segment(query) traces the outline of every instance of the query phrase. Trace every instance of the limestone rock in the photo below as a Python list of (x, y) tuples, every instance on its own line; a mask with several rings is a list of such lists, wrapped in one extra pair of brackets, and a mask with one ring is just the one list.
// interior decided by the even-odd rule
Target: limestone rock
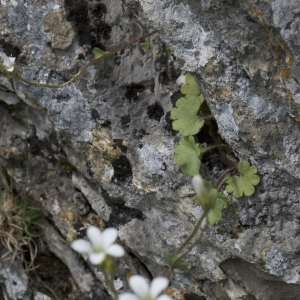
[[(3, 1), (0, 7), (0, 51), (8, 57), (15, 57), (15, 67), (25, 79), (42, 83), (57, 84), (67, 81), (81, 68), (85, 68), (79, 79), (59, 89), (43, 88), (0, 76), (0, 168), (11, 181), (15, 195), (22, 202), (30, 201), (39, 207), (50, 226), (40, 238), (43, 245), (37, 260), (47, 256), (53, 270), (63, 270), (67, 292), (62, 297), (66, 299), (111, 299), (103, 282), (103, 275), (72, 253), (68, 245), (74, 238), (83, 236), (88, 225), (119, 227), (121, 240), (130, 254), (120, 263), (119, 289), (126, 289), (126, 278), (129, 273), (160, 275), (167, 271), (166, 258), (188, 234), (202, 211), (192, 202), (190, 179), (182, 175), (174, 162), (173, 151), (178, 138), (171, 128), (170, 111), (180, 94), (176, 79), (185, 72), (195, 72), (208, 106), (216, 122), (199, 138), (209, 144), (224, 140), (235, 157), (249, 160), (258, 168), (262, 181), (255, 196), (236, 202), (227, 210), (221, 224), (205, 231), (201, 240), (185, 259), (189, 270), (176, 273), (171, 286), (188, 299), (225, 300), (298, 300), (300, 281), (299, 236), (300, 200), (300, 130), (299, 125), (300, 81), (299, 0), (258, 0), (254, 1), (216, 0), (49, 0)], [(224, 161), (213, 155), (208, 157), (204, 165), (207, 174), (213, 179), (220, 174)], [(95, 64), (91, 63), (93, 47), (115, 52), (114, 56)], [(29, 272), (29, 281), (21, 279), (21, 294), (27, 295), (34, 285)], [(44, 280), (43, 267), (36, 274), (42, 282), (57, 285), (54, 274)], [(8, 294), (8, 284), (15, 275), (12, 269), (0, 280)], [(35, 291), (52, 298), (39, 284)], [(18, 299), (17, 294), (9, 293), (12, 299)], [(0, 182), (1, 191), (6, 187)]]

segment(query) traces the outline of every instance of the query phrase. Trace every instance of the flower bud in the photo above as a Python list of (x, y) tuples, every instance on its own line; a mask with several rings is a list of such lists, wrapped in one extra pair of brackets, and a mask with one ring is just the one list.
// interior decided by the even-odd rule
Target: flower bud
[(192, 184), (193, 188), (197, 195), (201, 195), (204, 191), (204, 181), (201, 175), (197, 175), (193, 176), (192, 180)]
[(186, 76), (185, 75), (181, 75), (177, 78), (176, 83), (179, 87), (180, 86), (184, 85), (186, 82)]

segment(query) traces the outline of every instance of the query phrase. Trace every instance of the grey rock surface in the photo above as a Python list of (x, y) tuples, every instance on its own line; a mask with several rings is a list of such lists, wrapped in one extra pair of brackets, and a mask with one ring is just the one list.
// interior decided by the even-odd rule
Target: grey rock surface
[[(166, 272), (165, 257), (176, 248), (192, 229), (202, 210), (192, 202), (190, 179), (182, 175), (175, 164), (173, 154), (177, 138), (171, 128), (169, 113), (179, 95), (176, 80), (181, 73), (194, 72), (197, 76), (207, 103), (217, 124), (214, 140), (224, 139), (236, 157), (249, 160), (258, 168), (262, 181), (255, 196), (235, 203), (226, 212), (224, 220), (218, 225), (206, 231), (201, 241), (187, 257), (188, 271), (177, 272), (171, 286), (186, 295), (186, 299), (229, 300), (300, 300), (300, 201), (300, 130), (299, 126), (300, 80), (299, 0), (137, 0), (64, 0), (16, 0), (10, 1), (2, 0), (0, 7), (0, 51), (16, 58), (16, 67), (25, 79), (54, 84), (64, 82), (92, 59), (92, 48), (97, 47), (118, 52), (115, 56), (87, 67), (79, 80), (59, 89), (36, 87), (1, 76), (0, 81), (0, 165), (8, 174), (20, 199), (31, 198), (56, 229), (50, 226), (43, 239), (48, 250), (67, 266), (65, 272), (73, 283), (72, 297), (78, 299), (110, 299), (103, 282), (103, 275), (71, 253), (67, 243), (81, 235), (89, 224), (116, 226), (120, 231), (120, 239), (130, 254), (121, 265), (120, 282), (126, 287), (126, 275), (131, 271), (156, 276)], [(206, 164), (207, 173), (217, 175), (220, 162), (211, 157)], [(141, 39), (150, 33), (150, 46), (142, 43)], [(24, 285), (24, 293), (32, 288), (30, 281)], [(35, 291), (54, 297), (50, 293), (42, 289)], [(19, 299), (11, 294), (11, 299)]]

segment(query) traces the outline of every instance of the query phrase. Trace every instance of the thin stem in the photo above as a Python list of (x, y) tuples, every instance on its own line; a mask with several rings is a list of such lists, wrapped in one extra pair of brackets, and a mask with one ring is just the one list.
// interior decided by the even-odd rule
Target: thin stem
[[(117, 47), (105, 53), (100, 57), (92, 60), (81, 68), (80, 68), (78, 72), (73, 75), (70, 79), (65, 82), (58, 84), (52, 84), (44, 83), (36, 81), (29, 80), (23, 77), (19, 72), (15, 71), (11, 73), (13, 75), (10, 75), (16, 78), (14, 79), (18, 79), (24, 83), (33, 86), (43, 88), (53, 88), (55, 89), (62, 88), (72, 83), (77, 80), (88, 67), (116, 54), (118, 52), (132, 46), (142, 42), (142, 41), (156, 33), (158, 31), (154, 31), (140, 38), (132, 40), (131, 43), (126, 45), (126, 47)], [(6, 73), (10, 73), (8, 72), (3, 72), (7, 75)]]
[(104, 275), (106, 283), (107, 286), (112, 293), (113, 294), (113, 298), (116, 299), (117, 299), (118, 294), (116, 290), (114, 285), (113, 278), (112, 274), (110, 273), (104, 268)]
[(228, 176), (235, 168), (230, 168), (226, 170), (225, 170), (219, 178), (217, 184), (217, 189), (219, 192), (225, 182)]
[(199, 236), (198, 237), (191, 245), (186, 248), (186, 249), (181, 255), (177, 256), (177, 261), (181, 259), (185, 256), (193, 249), (196, 244), (198, 244), (201, 239), (204, 232), (204, 230), (206, 227), (208, 223), (206, 221), (205, 223), (206, 219), (206, 218), (202, 220), (200, 228), (203, 229), (200, 232)]
[(176, 252), (174, 261), (172, 263), (171, 267), (173, 267), (186, 253), (185, 251), (183, 255), (181, 253), (184, 249), (184, 248), (188, 247), (188, 245), (193, 239), (197, 234), (202, 225), (203, 221), (206, 219), (207, 213), (208, 212), (204, 212), (196, 224), (192, 232), (188, 237), (182, 244)]
[(82, 73), (83, 69), (80, 69), (77, 73), (72, 76), (68, 81), (58, 84), (52, 84), (44, 83), (36, 81), (32, 81), (22, 77), (19, 73), (15, 73), (17, 78), (18, 79), (24, 83), (25, 83), (32, 86), (44, 88), (52, 88), (56, 89), (65, 87), (65, 86), (70, 84), (78, 79)]

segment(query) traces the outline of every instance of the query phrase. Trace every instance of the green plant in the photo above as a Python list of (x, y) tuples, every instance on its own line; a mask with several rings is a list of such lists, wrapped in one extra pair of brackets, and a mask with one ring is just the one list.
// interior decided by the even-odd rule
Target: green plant
[(228, 177), (226, 190), (228, 193), (232, 193), (235, 197), (239, 198), (245, 196), (250, 196), (254, 194), (255, 190), (255, 186), (259, 184), (260, 180), (259, 176), (257, 175), (257, 171), (256, 167), (250, 165), (249, 162), (243, 160), (238, 163), (237, 168), (239, 175), (232, 176)]
[[(175, 149), (175, 159), (176, 163), (181, 169), (183, 173), (193, 177), (192, 183), (196, 194), (193, 200), (203, 208), (203, 214), (196, 224), (194, 229), (188, 238), (181, 245), (174, 256), (169, 259), (170, 265), (172, 269), (181, 264), (180, 260), (188, 253), (199, 240), (205, 226), (217, 224), (222, 218), (223, 211), (230, 203), (230, 199), (224, 193), (231, 194), (237, 198), (244, 196), (252, 196), (255, 192), (255, 186), (257, 186), (260, 180), (256, 167), (250, 165), (247, 161), (243, 160), (237, 163), (235, 167), (225, 170), (216, 183), (210, 181), (204, 180), (201, 174), (201, 160), (206, 152), (224, 145), (214, 145), (209, 147), (205, 144), (201, 144), (197, 142), (197, 135), (203, 127), (207, 118), (203, 116), (201, 109), (204, 99), (197, 81), (196, 77), (191, 74), (187, 74), (184, 79), (184, 83), (181, 88), (181, 93), (185, 96), (177, 100), (176, 105), (171, 112), (172, 125), (174, 130), (178, 131), (181, 136), (180, 140)], [(226, 188), (224, 192), (223, 188), (226, 182)], [(239, 174), (233, 176), (234, 172)], [(200, 228), (202, 230), (199, 235)]]
[(201, 164), (201, 157), (204, 151), (204, 150), (203, 146), (195, 142), (195, 138), (193, 136), (189, 136), (187, 137), (183, 137), (176, 147), (175, 150), (175, 159), (176, 163), (180, 166), (184, 174), (192, 176), (198, 174)]
[[(28, 269), (32, 268), (37, 251), (37, 246), (34, 239), (38, 236), (37, 224), (41, 217), (40, 210), (30, 205), (26, 199), (20, 199), (15, 196), (12, 190), (12, 184), (3, 169), (0, 166), (0, 182), (4, 186), (4, 190), (0, 194), (0, 244), (3, 250), (2, 255), (0, 259), (9, 259), (13, 260), (17, 258), (21, 259), (25, 264)], [(28, 257), (26, 260), (24, 256)]]

